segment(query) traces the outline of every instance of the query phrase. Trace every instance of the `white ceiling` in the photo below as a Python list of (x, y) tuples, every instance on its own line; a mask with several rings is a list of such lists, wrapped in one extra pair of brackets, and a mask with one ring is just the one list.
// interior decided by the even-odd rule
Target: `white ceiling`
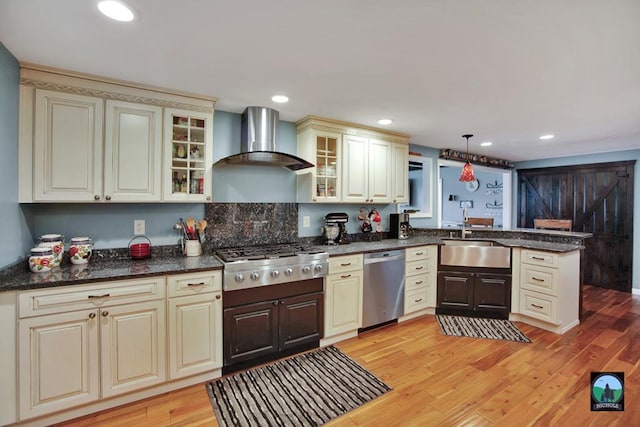
[[(19, 60), (219, 97), (216, 109), (239, 113), (249, 104), (275, 107), (283, 120), (296, 121), (309, 113), (374, 126), (379, 117), (392, 117), (396, 122), (388, 128), (412, 135), (411, 143), (438, 148), (465, 149), (464, 133), (473, 133), (469, 151), (515, 161), (640, 148), (640, 0), (328, 0), (316, 1), (292, 0), (126, 0), (138, 12), (138, 20), (128, 24), (108, 20), (97, 12), (96, 0), (1, 0), (0, 5), (0, 40)], [(269, 100), (274, 93), (290, 96), (290, 103), (278, 106)], [(551, 141), (540, 141), (537, 137), (550, 132), (557, 136)], [(486, 150), (478, 144), (488, 139), (495, 143)]]

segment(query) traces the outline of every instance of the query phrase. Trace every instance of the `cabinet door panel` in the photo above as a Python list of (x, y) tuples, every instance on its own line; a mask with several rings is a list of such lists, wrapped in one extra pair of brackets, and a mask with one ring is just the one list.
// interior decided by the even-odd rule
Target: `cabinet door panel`
[(196, 295), (169, 299), (169, 346), (170, 350), (169, 361), (169, 375), (170, 379), (180, 378), (186, 376), (222, 367), (222, 306), (221, 293), (216, 294)]
[(456, 272), (440, 272), (438, 275), (438, 293), (437, 297), (438, 303), (438, 307), (443, 308), (472, 309), (474, 300), (473, 295), (473, 277), (470, 273)]
[(368, 200), (368, 168), (367, 155), (368, 139), (350, 135), (345, 135), (343, 139), (343, 151), (342, 180), (343, 189), (342, 194), (343, 201), (348, 202), (364, 202)]
[(391, 148), (391, 144), (388, 142), (370, 139), (368, 146), (368, 192), (370, 201), (378, 203), (391, 201), (392, 182), (391, 167), (392, 153)]
[(36, 90), (35, 105), (34, 154), (34, 201), (93, 201), (94, 197), (102, 195), (102, 144), (103, 122), (103, 100), (98, 98), (54, 92), (45, 90)]
[(42, 415), (97, 400), (99, 396), (99, 367), (97, 310), (83, 311), (19, 320), (20, 410), (20, 418), (24, 419)]
[(295, 297), (287, 298), (280, 301), (279, 318), (280, 350), (285, 350), (294, 347), (320, 340), (322, 336), (323, 324), (323, 306), (322, 301), (323, 297), (323, 293), (315, 293)]
[(225, 366), (234, 363), (274, 353), (278, 350), (278, 301), (268, 301), (231, 308), (224, 310), (224, 330), (226, 346), (223, 350)]
[(324, 336), (328, 337), (350, 331), (358, 330), (362, 325), (363, 274), (361, 269), (360, 271), (353, 271), (329, 276), (326, 280), (326, 294), (325, 325)]
[(161, 201), (161, 185), (162, 109), (158, 107), (115, 101), (107, 101), (106, 108), (105, 153), (104, 175), (105, 185), (105, 197), (110, 197), (112, 201)]
[(409, 200), (408, 189), (409, 191), (408, 152), (408, 145), (394, 143), (392, 146), (392, 157), (391, 168), (392, 182), (391, 203), (407, 203)]
[(511, 302), (511, 276), (504, 275), (477, 274), (475, 278), (474, 290), (475, 302), (475, 309), (479, 310), (497, 312), (501, 312), (506, 315), (510, 312)]
[(164, 301), (153, 301), (153, 302), (133, 304), (105, 308), (100, 311), (101, 332), (102, 366), (102, 396), (107, 397), (131, 391), (152, 385), (164, 382), (166, 377), (165, 358), (165, 338), (166, 334)]

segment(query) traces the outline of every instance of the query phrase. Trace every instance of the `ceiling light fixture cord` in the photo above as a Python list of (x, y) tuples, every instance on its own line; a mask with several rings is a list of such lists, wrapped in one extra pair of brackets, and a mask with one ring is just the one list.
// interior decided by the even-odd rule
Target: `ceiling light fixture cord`
[(461, 136), (466, 139), (467, 145), (466, 160), (467, 160), (463, 168), (460, 176), (459, 181), (464, 182), (472, 182), (476, 180), (472, 166), (469, 160), (469, 138), (473, 137), (473, 134), (466, 134)]

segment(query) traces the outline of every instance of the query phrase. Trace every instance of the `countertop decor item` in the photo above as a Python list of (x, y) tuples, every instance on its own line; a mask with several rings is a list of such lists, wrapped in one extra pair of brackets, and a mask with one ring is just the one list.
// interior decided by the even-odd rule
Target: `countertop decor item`
[(79, 265), (88, 263), (90, 259), (92, 254), (93, 244), (89, 237), (75, 237), (70, 239), (68, 253), (71, 263)]
[[(264, 366), (209, 382), (206, 386), (218, 422), (222, 427), (237, 426), (285, 425), (306, 426), (319, 426), (388, 392), (391, 388), (373, 374), (361, 366), (334, 346), (329, 346), (317, 350), (286, 359)], [(251, 410), (258, 407), (262, 410)], [(265, 401), (270, 403), (264, 406)]]
[[(146, 259), (151, 257), (151, 242), (149, 238), (145, 235), (141, 235), (135, 236), (130, 240), (128, 247), (129, 247), (129, 253), (132, 259), (140, 260), (142, 259)], [(140, 238), (147, 241), (143, 243), (133, 243), (133, 241)]]
[(463, 168), (459, 181), (464, 182), (472, 182), (476, 180), (472, 166), (469, 160), (469, 152), (468, 154), (469, 138), (475, 136), (472, 134), (466, 134), (461, 137), (466, 138), (467, 148), (466, 158), (467, 160)]
[(38, 273), (50, 272), (54, 265), (54, 258), (53, 249), (50, 247), (37, 247), (31, 249), (30, 254), (28, 261), (31, 272)]

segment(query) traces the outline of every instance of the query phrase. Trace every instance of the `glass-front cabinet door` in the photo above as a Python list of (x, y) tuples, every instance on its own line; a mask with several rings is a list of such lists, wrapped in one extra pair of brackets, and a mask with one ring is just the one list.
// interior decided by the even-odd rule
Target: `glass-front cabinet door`
[(212, 135), (212, 115), (185, 110), (166, 109), (165, 114), (165, 155), (166, 175), (164, 181), (164, 201), (184, 201), (204, 202), (211, 201)]
[(316, 135), (316, 176), (315, 199), (337, 200), (339, 196), (338, 191), (339, 191), (338, 172), (339, 160), (338, 156), (339, 150), (339, 136)]

